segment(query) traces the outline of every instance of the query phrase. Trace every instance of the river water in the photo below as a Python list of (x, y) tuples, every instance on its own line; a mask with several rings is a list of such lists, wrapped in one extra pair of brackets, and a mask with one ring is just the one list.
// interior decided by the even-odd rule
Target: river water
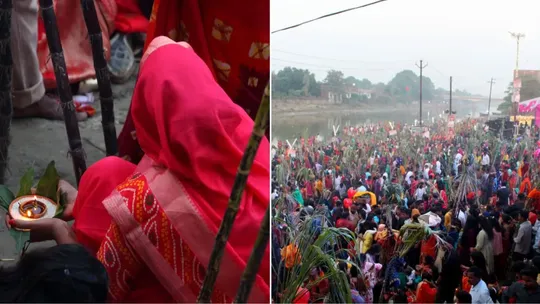
[[(412, 124), (419, 118), (419, 112), (418, 105), (412, 105), (410, 110), (404, 109), (372, 112), (368, 113), (356, 112), (353, 114), (345, 112), (339, 113), (329, 113), (327, 116), (322, 113), (312, 116), (301, 115), (297, 116), (277, 117), (280, 114), (272, 114), (272, 143), (276, 143), (279, 140), (290, 140), (291, 142), (296, 138), (309, 136), (320, 134), (323, 138), (332, 136), (333, 130), (333, 126), (342, 128), (346, 126), (353, 126), (362, 125), (366, 123), (373, 123), (391, 121)], [(455, 101), (452, 109), (455, 110), (457, 119), (462, 119), (468, 117), (478, 117), (480, 113), (487, 113), (488, 102), (473, 102)], [(434, 106), (427, 105), (423, 110), (423, 118), (425, 123), (431, 122), (445, 116), (444, 111), (448, 106), (446, 105)], [(492, 102), (491, 106), (492, 112), (497, 109), (498, 104)]]

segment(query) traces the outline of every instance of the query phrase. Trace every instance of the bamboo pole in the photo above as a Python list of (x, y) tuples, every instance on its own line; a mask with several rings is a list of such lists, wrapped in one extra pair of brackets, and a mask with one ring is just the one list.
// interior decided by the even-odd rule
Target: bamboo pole
[(210, 303), (211, 297), (220, 267), (221, 261), (228, 239), (231, 230), (240, 205), (241, 197), (245, 187), (249, 173), (261, 141), (265, 134), (269, 119), (269, 107), (270, 99), (268, 85), (263, 95), (261, 104), (257, 113), (252, 133), (245, 151), (239, 166), (228, 203), (228, 206), (217, 234), (216, 239), (210, 258), (204, 282), (197, 300), (198, 303)]
[(59, 97), (61, 102), (70, 150), (69, 152), (72, 158), (77, 184), (79, 184), (81, 176), (85, 172), (86, 168), (85, 156), (83, 148), (77, 119), (70, 86), (62, 47), (52, 0), (39, 0), (42, 16), (51, 57), (53, 64)]
[(115, 123), (113, 96), (110, 78), (110, 75), (105, 57), (101, 30), (96, 12), (95, 5), (93, 0), (81, 0), (81, 5), (92, 48), (94, 67), (98, 83), (101, 109), (102, 113), (102, 125), (107, 156), (117, 155), (118, 151)]
[(11, 24), (12, 0), (0, 1), (0, 184), (5, 184), (5, 177), (8, 161), (8, 153), (10, 141), (10, 130), (13, 111), (11, 90), (12, 82), (12, 63), (13, 65), (11, 47)]
[(248, 262), (241, 279), (240, 284), (234, 303), (247, 303), (247, 301), (257, 274), (266, 249), (267, 247), (270, 235), (270, 206), (269, 204), (262, 223), (260, 227), (258, 236)]

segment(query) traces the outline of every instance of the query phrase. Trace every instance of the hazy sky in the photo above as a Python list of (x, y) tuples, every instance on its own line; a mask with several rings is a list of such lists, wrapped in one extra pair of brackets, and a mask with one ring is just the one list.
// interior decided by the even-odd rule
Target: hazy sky
[[(271, 35), (272, 69), (278, 70), (286, 66), (312, 69), (318, 80), (324, 79), (327, 70), (332, 68), (342, 70), (346, 76), (369, 79), (373, 82), (388, 82), (397, 72), (409, 68), (418, 73), (415, 63), (422, 59), (429, 64), (423, 74), (432, 78), (436, 87), (449, 88), (449, 75), (454, 77), (454, 88), (465, 89), (471, 92), (486, 95), (490, 92), (488, 81), (493, 76), (496, 80), (493, 90), (493, 96), (502, 97), (507, 84), (511, 81), (516, 57), (516, 41), (510, 37), (509, 31), (526, 33), (526, 37), (521, 40), (519, 69), (540, 69), (540, 0), (390, 0), (382, 3), (321, 20), (293, 29)], [(331, 12), (368, 3), (374, 0), (271, 0), (271, 29), (275, 30)]]

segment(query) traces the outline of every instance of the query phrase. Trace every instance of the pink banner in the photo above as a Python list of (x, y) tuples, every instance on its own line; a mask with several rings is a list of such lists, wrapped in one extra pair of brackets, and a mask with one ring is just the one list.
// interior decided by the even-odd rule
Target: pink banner
[(537, 106), (536, 108), (535, 115), (535, 123), (536, 127), (540, 128), (540, 107)]
[(539, 104), (540, 106), (540, 97), (539, 97), (537, 98), (536, 98), (520, 102), (518, 106), (519, 110), (519, 113), (528, 113), (533, 111)]

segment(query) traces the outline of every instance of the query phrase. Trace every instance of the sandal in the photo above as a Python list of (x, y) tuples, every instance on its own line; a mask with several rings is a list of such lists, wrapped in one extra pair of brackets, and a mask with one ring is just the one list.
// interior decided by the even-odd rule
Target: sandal
[(111, 75), (111, 81), (116, 84), (122, 84), (127, 82), (134, 73), (136, 69), (135, 61), (135, 57), (127, 36), (127, 35), (121, 33), (117, 33), (112, 36), (111, 43), (111, 54), (110, 59), (108, 63), (108, 69)]

